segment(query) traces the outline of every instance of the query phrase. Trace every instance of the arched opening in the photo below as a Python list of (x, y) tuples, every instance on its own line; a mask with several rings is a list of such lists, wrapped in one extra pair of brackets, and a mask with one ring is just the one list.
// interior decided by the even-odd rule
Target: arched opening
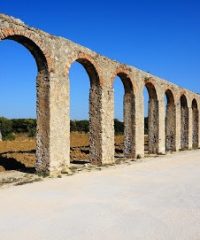
[(125, 157), (124, 156), (124, 109), (123, 111), (124, 105), (123, 106), (124, 96), (124, 87), (122, 82), (120, 78), (118, 77), (116, 77), (114, 81), (113, 87), (114, 89), (114, 123), (115, 141), (115, 158)]
[(159, 122), (158, 117), (159, 112), (158, 107), (158, 103), (156, 90), (153, 84), (149, 82), (148, 81), (145, 85), (144, 90), (144, 104), (145, 102), (144, 111), (144, 138), (145, 148), (145, 152), (150, 154), (154, 154), (158, 153), (158, 126)]
[(168, 89), (165, 93), (165, 101), (166, 105), (165, 114), (165, 143), (166, 151), (175, 151), (175, 147), (176, 125), (176, 113), (175, 108), (174, 97), (172, 91)]
[(196, 99), (193, 99), (192, 104), (192, 142), (193, 148), (198, 148), (199, 142), (199, 112)]
[[(114, 121), (115, 129), (115, 157), (130, 158), (134, 158), (135, 156), (135, 138), (134, 140), (135, 134), (135, 100), (133, 88), (130, 78), (124, 73), (119, 73), (115, 79), (114, 82), (114, 95), (115, 123)], [(121, 133), (121, 136), (118, 135), (118, 133)]]
[(185, 95), (182, 95), (180, 99), (181, 115), (181, 150), (188, 149), (188, 145), (189, 143), (188, 139), (189, 135), (189, 113), (187, 100)]
[[(7, 96), (1, 95), (5, 97), (1, 102), (7, 101), (6, 105), (10, 107), (5, 110), (1, 104), (1, 114), (8, 118), (15, 118), (11, 124), (11, 130), (16, 137), (16, 144), (11, 142), (5, 145), (10, 147), (7, 161), (1, 153), (1, 164), (5, 170), (34, 171), (36, 165), (37, 171), (43, 171), (47, 172), (49, 164), (48, 149), (49, 142), (48, 139), (49, 122), (48, 87), (48, 71), (47, 62), (44, 55), (39, 47), (31, 40), (26, 37), (17, 35), (13, 35), (2, 39), (1, 46), (1, 66), (5, 66), (1, 73), (2, 86), (7, 86), (5, 82), (10, 85), (6, 90)], [(26, 138), (29, 133), (34, 139), (34, 144), (29, 145), (30, 141)], [(27, 133), (25, 140), (21, 135), (18, 140), (19, 131)], [(19, 43), (29, 50), (24, 52), (24, 48), (14, 42)], [(11, 69), (6, 74), (5, 69)], [(19, 144), (22, 137), (23, 143)], [(3, 128), (6, 127), (2, 125)]]
[(99, 163), (100, 155), (100, 137), (101, 131), (99, 121), (100, 123), (99, 90), (100, 92), (99, 82), (99, 78), (96, 70), (92, 63), (86, 59), (81, 58), (72, 63), (70, 67), (69, 75), (70, 91), (70, 113), (71, 117), (70, 126), (70, 144), (71, 150), (70, 155), (71, 162), (76, 163), (83, 163), (90, 162), (95, 164)]

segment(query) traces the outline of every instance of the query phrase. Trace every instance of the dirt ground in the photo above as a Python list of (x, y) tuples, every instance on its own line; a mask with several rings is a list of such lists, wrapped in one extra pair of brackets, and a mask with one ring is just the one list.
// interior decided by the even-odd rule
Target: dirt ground
[[(36, 158), (35, 155), (36, 143), (34, 138), (30, 138), (23, 134), (21, 135), (17, 135), (15, 141), (4, 141), (0, 142), (0, 187), (15, 186), (21, 185), (38, 181), (42, 181), (44, 176), (38, 176), (35, 172), (35, 162)], [(89, 141), (88, 134), (75, 132), (71, 134), (71, 149), (70, 153), (71, 163), (69, 175), (74, 174), (81, 171), (89, 171), (99, 169), (97, 166), (92, 166), (88, 160), (89, 148)], [(124, 163), (126, 160), (123, 156), (123, 135), (116, 135), (115, 138), (115, 150), (116, 164)]]
[[(30, 138), (23, 134), (24, 135), (18, 135), (14, 141), (4, 141), (0, 142), (0, 172), (12, 170), (23, 169), (29, 172), (33, 172), (36, 158), (35, 159), (35, 154), (36, 144), (34, 138)], [(89, 149), (89, 143), (88, 134), (75, 132), (71, 134), (71, 149), (70, 153), (72, 162), (78, 160), (84, 160), (88, 159)], [(118, 135), (115, 140), (116, 142), (116, 150), (119, 154), (123, 152), (123, 135)]]
[(4, 141), (0, 142), (0, 171), (12, 170), (22, 168), (26, 168), (24, 167), (30, 168), (34, 167), (35, 161), (35, 148), (36, 146), (35, 139), (27, 137), (26, 135), (18, 135), (14, 141)]

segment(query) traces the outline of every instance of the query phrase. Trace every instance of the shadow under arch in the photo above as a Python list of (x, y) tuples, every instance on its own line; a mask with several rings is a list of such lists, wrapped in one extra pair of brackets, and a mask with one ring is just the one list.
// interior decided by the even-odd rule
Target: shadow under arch
[(113, 79), (113, 84), (116, 77), (120, 77), (118, 78), (122, 81), (124, 88), (123, 107), (123, 112), (124, 132), (124, 147), (123, 151), (124, 157), (129, 158), (135, 158), (135, 127), (136, 123), (135, 122), (135, 96), (134, 92), (135, 90), (133, 86), (132, 82), (130, 78), (127, 74), (122, 71), (119, 71)]
[(189, 143), (189, 112), (187, 99), (185, 95), (183, 93), (180, 98), (181, 121), (181, 150), (188, 149)]
[(36, 109), (37, 121), (36, 142), (36, 163), (35, 167), (38, 172), (49, 172), (49, 162), (49, 70), (47, 60), (44, 53), (38, 45), (32, 39), (20, 34), (10, 34), (0, 39), (0, 43), (2, 41), (11, 40), (22, 45), (30, 52), (34, 59), (36, 63), (38, 72), (36, 79)]
[(168, 89), (165, 91), (166, 101), (167, 99), (165, 113), (166, 113), (165, 118), (165, 145), (166, 151), (175, 151), (176, 149), (176, 145), (175, 147), (176, 141), (176, 115), (175, 102), (173, 92), (169, 89)]
[(148, 145), (148, 153), (151, 154), (157, 154), (159, 150), (158, 151), (159, 137), (159, 110), (157, 93), (156, 89), (153, 83), (147, 81), (146, 83), (145, 81), (144, 87), (146, 87), (149, 96), (148, 109), (148, 141), (147, 139)]
[[(91, 60), (86, 57), (77, 57), (77, 58), (73, 60), (70, 64), (68, 74), (73, 63), (79, 63), (85, 70), (86, 71), (90, 81), (89, 98), (89, 161), (93, 164), (101, 164), (101, 132), (102, 132), (101, 127), (101, 91), (100, 80), (99, 75), (94, 65)], [(70, 78), (69, 80), (69, 86), (70, 84)]]
[(196, 99), (193, 99), (192, 104), (192, 146), (194, 149), (198, 148), (199, 144), (199, 112), (198, 105)]

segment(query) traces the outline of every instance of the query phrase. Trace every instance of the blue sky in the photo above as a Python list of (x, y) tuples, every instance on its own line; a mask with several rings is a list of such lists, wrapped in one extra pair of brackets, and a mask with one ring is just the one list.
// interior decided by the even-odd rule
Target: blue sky
[[(132, 0), (116, 1), (112, 0), (90, 1), (69, 1), (59, 0), (55, 1), (39, 0), (30, 1), (20, 0), (15, 1), (3, 0), (0, 3), (0, 12), (22, 19), (25, 23), (56, 35), (62, 36), (90, 48), (95, 51), (106, 56), (124, 63), (130, 64), (196, 92), (200, 92), (200, 18), (200, 2), (196, 0), (171, 0), (167, 1), (145, 0)], [(0, 103), (0, 115), (11, 117), (35, 117), (35, 87), (36, 65), (33, 58), (25, 48), (14, 42), (10, 41), (4, 41), (0, 43), (0, 62), (1, 66), (0, 73), (1, 86)], [(88, 96), (89, 80), (83, 68), (75, 63), (70, 72), (70, 77), (72, 93), (71, 104), (72, 102), (72, 118), (80, 119), (88, 117), (88, 104), (87, 100)], [(122, 118), (122, 105), (123, 89), (120, 81), (115, 81), (116, 117)]]

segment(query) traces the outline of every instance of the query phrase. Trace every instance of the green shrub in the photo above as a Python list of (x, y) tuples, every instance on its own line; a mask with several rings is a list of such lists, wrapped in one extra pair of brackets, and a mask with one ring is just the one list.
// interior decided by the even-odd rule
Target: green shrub
[(12, 122), (13, 131), (17, 133), (29, 133), (30, 131), (30, 129), (36, 129), (36, 119), (13, 119), (11, 120)]
[(9, 140), (10, 141), (15, 140), (16, 136), (12, 131), (11, 133), (8, 133), (5, 137), (4, 135), (3, 140)]
[(13, 131), (12, 126), (12, 121), (3, 117), (1, 117), (0, 120), (0, 130), (2, 135), (2, 139), (4, 140), (8, 137), (6, 136), (10, 136), (11, 135)]
[(115, 134), (123, 134), (124, 132), (124, 123), (118, 120), (119, 119), (114, 119), (114, 126)]
[(28, 133), (28, 136), (31, 137), (35, 137), (36, 135), (36, 119), (6, 119), (8, 118), (1, 117), (0, 120), (0, 130), (2, 135), (2, 139), (5, 140), (14, 140), (15, 138), (15, 133)]
[(36, 127), (30, 127), (29, 125), (28, 130), (28, 137), (35, 137), (36, 135)]
[(77, 131), (78, 132), (83, 132), (88, 133), (89, 131), (89, 121), (87, 120), (71, 120), (70, 123), (70, 131), (73, 132)]

